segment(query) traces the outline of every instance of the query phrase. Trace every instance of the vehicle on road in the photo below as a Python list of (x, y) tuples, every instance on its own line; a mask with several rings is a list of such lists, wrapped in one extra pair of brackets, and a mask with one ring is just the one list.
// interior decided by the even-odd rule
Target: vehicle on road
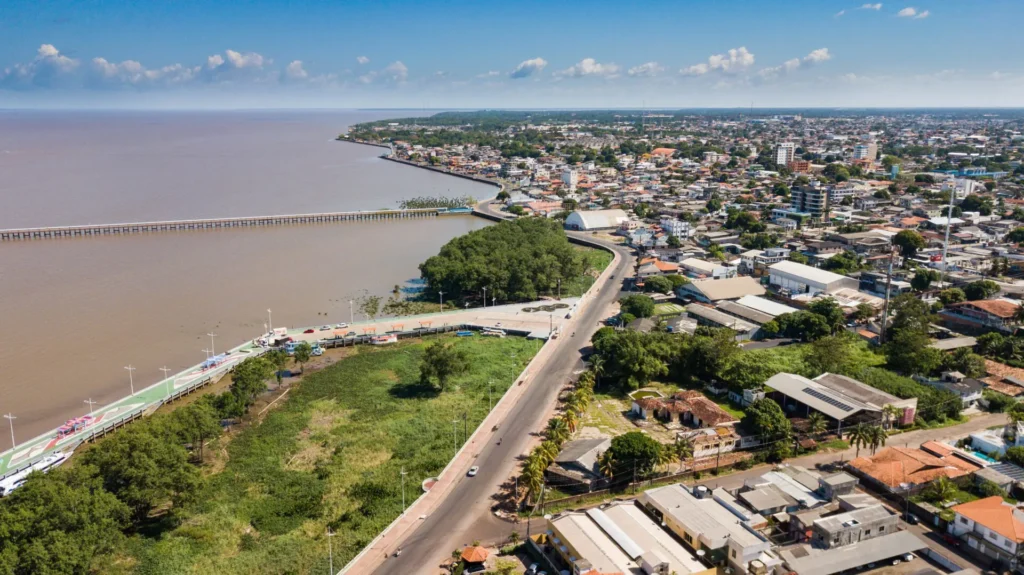
[(335, 325), (335, 329), (343, 329), (348, 327), (348, 324), (343, 322)]
[(468, 470), (467, 474), (469, 477), (473, 477), (477, 475), (479, 468), (478, 466), (473, 466)]
[(310, 329), (307, 329), (302, 333), (307, 334), (315, 333), (315, 330), (312, 328), (308, 328)]
[(330, 325), (324, 325), (320, 327), (320, 331), (328, 331), (332, 329)]
[(345, 337), (353, 337), (357, 335), (355, 331), (350, 331), (345, 334)]
[(70, 457), (70, 453), (66, 453), (62, 451), (55, 451), (38, 462), (17, 473), (9, 476), (0, 481), (0, 497), (8, 495), (16, 488), (21, 486), (32, 472), (39, 471), (45, 473), (51, 469), (62, 464)]
[(906, 522), (911, 525), (918, 525), (920, 522), (918, 518), (913, 514), (907, 513), (905, 517)]
[(398, 342), (397, 335), (393, 334), (387, 334), (389, 335), (376, 336), (372, 338), (370, 343), (374, 345), (384, 345)]

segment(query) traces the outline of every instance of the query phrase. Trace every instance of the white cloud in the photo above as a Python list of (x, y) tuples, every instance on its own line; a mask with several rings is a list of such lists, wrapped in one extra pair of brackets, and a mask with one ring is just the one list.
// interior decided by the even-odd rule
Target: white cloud
[(834, 17), (837, 18), (844, 16), (846, 14), (846, 10), (844, 9), (845, 10), (840, 10), (840, 11), (836, 13)]
[(906, 7), (898, 12), (896, 16), (917, 19), (922, 19), (927, 18), (930, 14), (929, 10), (918, 11), (918, 9), (914, 7)]
[(500, 71), (492, 70), (487, 72), (486, 72), (476, 75), (477, 78), (490, 78), (495, 77), (501, 75)]
[(540, 57), (530, 59), (522, 62), (509, 73), (509, 77), (515, 79), (525, 78), (540, 72), (547, 66), (548, 62)]
[(564, 70), (556, 72), (556, 76), (563, 77), (583, 77), (587, 76), (610, 77), (616, 75), (620, 69), (618, 65), (613, 63), (605, 64), (600, 63), (592, 58), (585, 58), (578, 63)]
[(719, 54), (710, 56), (707, 63), (700, 63), (681, 70), (681, 74), (695, 76), (703, 75), (718, 70), (724, 73), (734, 73), (747, 68), (754, 64), (755, 59), (754, 54), (750, 52), (744, 47), (731, 49), (725, 54)]
[(66, 81), (70, 75), (79, 65), (79, 61), (61, 54), (57, 48), (50, 44), (42, 44), (38, 50), (35, 58), (30, 62), (16, 64), (3, 70), (0, 74), (0, 87), (24, 88), (31, 87), (55, 87)]
[(370, 62), (370, 58), (360, 55), (362, 56), (357, 56), (356, 59), (357, 63), (361, 65), (364, 65)]
[(762, 69), (758, 72), (758, 76), (763, 79), (772, 79), (782, 75), (790, 73), (802, 68), (809, 67), (829, 60), (833, 57), (827, 48), (819, 48), (811, 52), (802, 58), (794, 58), (786, 61), (781, 65)]
[(664, 67), (656, 62), (651, 61), (631, 68), (627, 72), (629, 76), (638, 77), (650, 77), (655, 76), (664, 71)]
[(308, 72), (304, 69), (302, 61), (298, 60), (294, 60), (285, 67), (282, 76), (282, 80), (292, 82), (308, 80), (309, 76)]
[(872, 3), (867, 3), (860, 6), (860, 9), (872, 10), (876, 11), (880, 11), (882, 7), (882, 3), (878, 3), (870, 4)]
[(375, 82), (397, 84), (404, 83), (408, 78), (408, 69), (406, 65), (400, 61), (395, 61), (384, 68), (380, 70), (369, 72), (359, 77), (359, 81), (365, 84), (376, 83)]

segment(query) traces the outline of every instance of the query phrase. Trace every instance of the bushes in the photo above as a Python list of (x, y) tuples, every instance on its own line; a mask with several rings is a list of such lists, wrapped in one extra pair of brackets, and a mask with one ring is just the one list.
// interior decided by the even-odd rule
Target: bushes
[(962, 408), (962, 403), (959, 397), (953, 393), (928, 386), (917, 382), (907, 377), (903, 377), (884, 369), (869, 366), (850, 376), (862, 382), (903, 399), (918, 397), (918, 403), (917, 414), (926, 421), (932, 421), (948, 419), (958, 419)]

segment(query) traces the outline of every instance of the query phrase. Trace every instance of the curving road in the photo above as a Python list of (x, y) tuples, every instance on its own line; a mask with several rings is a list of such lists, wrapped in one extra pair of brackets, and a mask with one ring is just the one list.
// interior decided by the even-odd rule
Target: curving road
[(402, 552), (399, 557), (390, 556), (375, 572), (386, 574), (439, 573), (441, 562), (450, 557), (452, 550), (470, 544), (473, 540), (490, 541), (506, 537), (516, 526), (494, 516), (491, 510), (493, 503), (491, 496), (500, 491), (501, 485), (518, 472), (519, 456), (527, 453), (538, 440), (533, 434), (543, 428), (555, 404), (559, 390), (563, 388), (575, 371), (584, 369), (580, 352), (608, 313), (609, 305), (618, 299), (620, 282), (631, 273), (633, 266), (631, 250), (619, 245), (601, 242), (616, 251), (620, 256), (610, 274), (603, 274), (591, 291), (593, 298), (574, 322), (575, 336), (566, 334), (553, 342), (553, 357), (535, 372), (532, 384), (511, 410), (501, 427), (502, 443), (490, 442), (476, 454), (473, 464), (481, 468), (476, 477), (470, 478), (463, 475), (447, 497), (401, 544)]

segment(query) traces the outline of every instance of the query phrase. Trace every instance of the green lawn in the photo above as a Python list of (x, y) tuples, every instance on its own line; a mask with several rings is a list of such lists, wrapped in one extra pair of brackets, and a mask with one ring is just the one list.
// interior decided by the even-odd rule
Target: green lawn
[(592, 286), (597, 277), (611, 262), (613, 258), (613, 254), (605, 250), (580, 246), (574, 246), (584, 259), (586, 271), (583, 276), (562, 282), (561, 292), (563, 296), (572, 297), (579, 297)]
[(686, 310), (683, 306), (673, 303), (659, 303), (655, 305), (655, 314), (662, 316), (672, 316), (681, 314)]
[[(327, 569), (327, 545), (324, 535), (329, 526), (337, 535), (333, 538), (334, 566), (340, 568), (402, 511), (401, 471), (404, 467), (407, 504), (421, 494), (420, 481), (439, 473), (465, 438), (465, 429), (471, 433), (488, 411), (488, 382), (492, 380), (495, 402), (541, 346), (541, 342), (515, 338), (450, 338), (450, 342), (469, 353), (471, 372), (456, 379), (446, 392), (437, 394), (418, 385), (418, 365), (426, 344), (415, 342), (386, 348), (360, 347), (356, 354), (304, 379), (260, 424), (242, 430), (226, 447), (227, 463), (210, 477), (194, 503), (179, 510), (180, 523), (155, 540), (135, 536), (128, 546), (136, 564), (126, 569), (147, 573), (308, 573)], [(208, 451), (222, 451), (215, 444)], [(453, 420), (458, 438), (453, 439)]]

